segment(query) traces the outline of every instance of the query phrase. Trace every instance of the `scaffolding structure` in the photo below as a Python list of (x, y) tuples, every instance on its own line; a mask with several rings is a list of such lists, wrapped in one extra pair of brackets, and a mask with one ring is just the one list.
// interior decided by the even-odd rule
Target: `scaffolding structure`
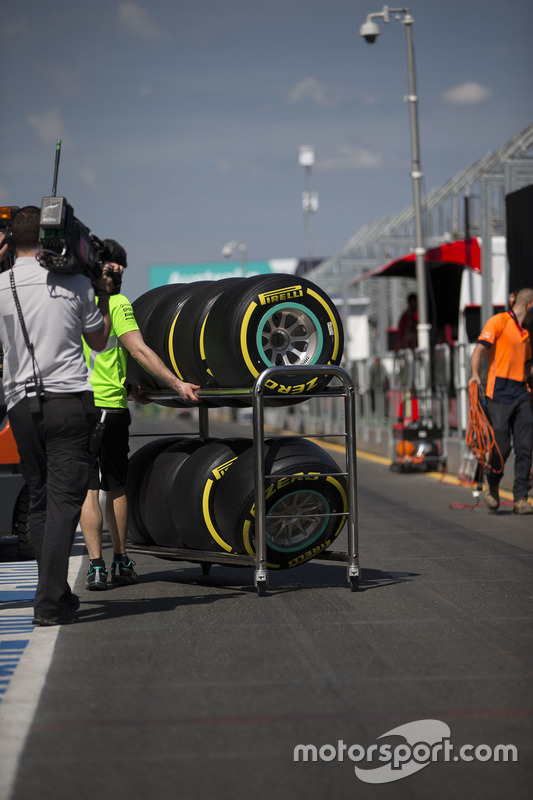
[[(493, 236), (506, 234), (505, 196), (533, 183), (533, 124), (495, 151), (491, 152), (422, 198), (425, 246), (429, 248), (458, 239), (466, 239), (477, 236), (486, 242)], [(374, 332), (371, 346), (374, 353), (388, 350), (387, 330), (394, 327), (405, 304), (407, 293), (417, 290), (414, 279), (399, 278), (393, 281), (385, 281), (372, 278), (354, 287), (350, 283), (365, 272), (412, 251), (415, 245), (414, 210), (412, 205), (397, 213), (362, 226), (338, 253), (320, 263), (308, 276), (332, 297), (337, 297), (347, 311), (351, 298), (368, 296), (374, 316), (369, 318)], [(490, 248), (482, 248), (482, 271), (490, 285), (491, 265)]]

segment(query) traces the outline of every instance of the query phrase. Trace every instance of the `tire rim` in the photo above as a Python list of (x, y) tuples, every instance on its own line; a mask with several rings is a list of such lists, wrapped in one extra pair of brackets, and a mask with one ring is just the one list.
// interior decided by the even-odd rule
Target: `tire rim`
[(257, 336), (257, 348), (264, 363), (270, 366), (291, 366), (313, 364), (318, 360), (323, 347), (323, 337), (320, 324), (315, 315), (308, 309), (298, 305), (286, 303), (279, 304), (265, 314), (258, 327)]
[[(317, 492), (308, 490), (287, 494), (276, 503), (270, 510), (266, 518), (266, 537), (270, 548), (280, 552), (290, 552), (300, 550), (304, 547), (309, 546), (321, 536), (328, 522), (328, 517), (318, 516), (330, 513), (330, 505), (326, 498)], [(279, 519), (272, 518), (279, 515)]]

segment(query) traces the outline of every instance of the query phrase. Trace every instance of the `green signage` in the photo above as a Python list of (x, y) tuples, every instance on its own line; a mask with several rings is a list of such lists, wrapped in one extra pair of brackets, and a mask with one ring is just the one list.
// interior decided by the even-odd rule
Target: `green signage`
[[(162, 265), (156, 264), (148, 266), (148, 279), (149, 289), (170, 284), (178, 284), (235, 277), (243, 277), (243, 265), (237, 262), (225, 262), (201, 263), (190, 263), (168, 264)], [(245, 267), (246, 277), (262, 274), (269, 274), (274, 271), (268, 261), (248, 261)]]

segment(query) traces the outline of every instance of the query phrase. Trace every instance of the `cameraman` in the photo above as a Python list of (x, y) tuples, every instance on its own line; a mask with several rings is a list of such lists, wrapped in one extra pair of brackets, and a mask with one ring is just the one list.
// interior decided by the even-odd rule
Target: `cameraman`
[[(182, 381), (168, 369), (156, 353), (145, 343), (135, 318), (133, 309), (128, 299), (123, 294), (115, 294), (108, 299), (112, 326), (108, 344), (104, 352), (96, 353), (85, 336), (84, 350), (94, 394), (97, 411), (105, 412), (104, 430), (98, 453), (98, 466), (92, 471), (87, 496), (82, 510), (81, 525), (90, 560), (86, 585), (88, 590), (103, 590), (107, 589), (108, 573), (102, 554), (103, 517), (99, 502), (99, 490), (106, 491), (105, 514), (113, 546), (113, 558), (111, 572), (111, 583), (120, 585), (136, 583), (138, 579), (133, 563), (126, 553), (128, 526), (128, 509), (125, 489), (128, 467), (130, 413), (127, 405), (126, 370), (126, 350), (147, 371), (165, 383), (184, 400), (191, 403), (197, 402), (196, 390), (199, 386)], [(123, 247), (114, 240), (106, 239), (103, 244), (104, 271), (115, 276), (116, 288), (120, 291), (122, 271), (127, 265), (127, 254)], [(132, 395), (141, 402), (146, 402), (136, 389), (132, 389)]]
[(79, 601), (68, 585), (68, 562), (94, 456), (89, 454), (89, 444), (95, 421), (93, 394), (84, 359), (81, 338), (82, 332), (95, 350), (102, 350), (106, 345), (111, 325), (107, 295), (113, 288), (112, 280), (106, 276), (100, 280), (100, 306), (96, 307), (93, 286), (86, 275), (52, 273), (42, 267), (37, 259), (41, 246), (39, 240), (40, 208), (27, 206), (17, 212), (11, 222), (11, 241), (16, 254), (15, 265), (0, 274), (0, 347), (4, 350), (3, 381), (9, 420), (21, 459), (21, 469), (30, 493), (29, 521), (38, 567), (38, 581), (34, 602), (34, 625), (47, 626), (74, 622)]

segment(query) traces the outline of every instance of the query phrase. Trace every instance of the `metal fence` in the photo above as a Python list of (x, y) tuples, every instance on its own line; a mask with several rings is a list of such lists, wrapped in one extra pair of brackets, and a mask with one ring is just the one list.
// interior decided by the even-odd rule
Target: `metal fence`
[[(393, 427), (402, 421), (418, 417), (423, 422), (427, 422), (442, 431), (443, 458), (447, 459), (449, 443), (456, 441), (460, 459), (464, 454), (464, 442), (468, 419), (468, 395), (469, 361), (472, 345), (456, 343), (452, 346), (445, 344), (436, 345), (431, 354), (420, 350), (389, 351), (364, 359), (354, 361), (348, 369), (355, 388), (355, 411), (359, 447), (390, 456), (393, 451)], [(289, 428), (297, 433), (322, 434), (327, 430), (341, 432), (345, 428), (342, 408), (328, 397), (315, 397), (303, 404), (281, 409), (266, 409), (267, 421), (274, 426)]]

